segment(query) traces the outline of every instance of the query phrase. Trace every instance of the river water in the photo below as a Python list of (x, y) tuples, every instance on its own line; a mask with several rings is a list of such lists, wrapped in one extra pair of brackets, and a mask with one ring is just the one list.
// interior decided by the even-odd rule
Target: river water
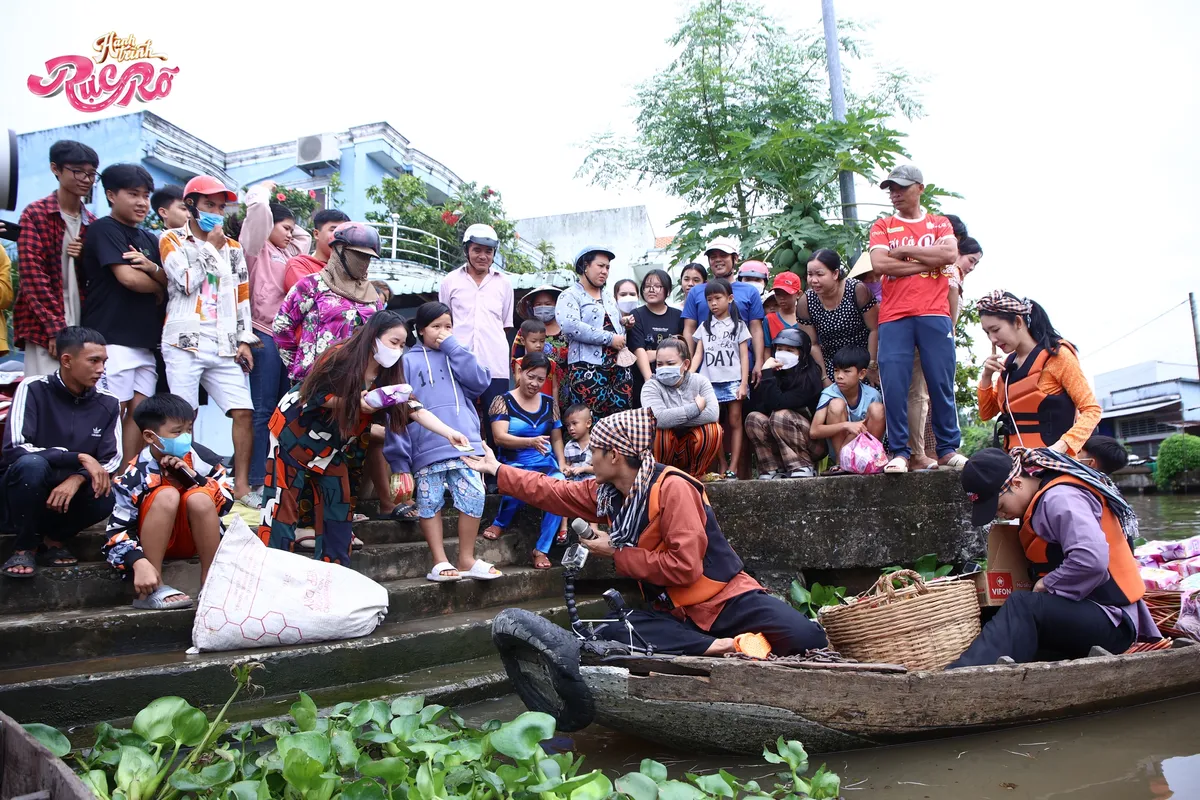
[[(1194, 800), (1200, 798), (1200, 694), (1079, 719), (912, 745), (812, 756), (813, 768), (823, 762), (841, 776), (844, 797), (895, 800), (1046, 800), (1061, 798), (1096, 800)], [(738, 756), (712, 757), (669, 751), (657, 745), (594, 726), (570, 737), (576, 752), (587, 757), (586, 764), (617, 774), (636, 770), (641, 759), (649, 757), (667, 764), (673, 777), (725, 768), (747, 778), (770, 775), (773, 770), (761, 760)], [(1147, 495), (1128, 498), (1138, 513), (1144, 538), (1182, 538), (1200, 534), (1200, 496)], [(518, 699), (509, 697), (461, 710), (473, 721), (510, 717), (524, 710)]]

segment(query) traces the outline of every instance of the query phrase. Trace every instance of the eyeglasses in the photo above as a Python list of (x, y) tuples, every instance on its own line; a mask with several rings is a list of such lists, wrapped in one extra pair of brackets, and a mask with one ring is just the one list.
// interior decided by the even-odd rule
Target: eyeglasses
[(656, 284), (648, 284), (643, 287), (643, 293), (647, 293), (654, 292), (663, 291), (664, 287), (660, 285)]
[(76, 179), (85, 182), (94, 182), (97, 177), (97, 172), (93, 170), (91, 171), (78, 169), (73, 167), (68, 166), (64, 168), (71, 173)]

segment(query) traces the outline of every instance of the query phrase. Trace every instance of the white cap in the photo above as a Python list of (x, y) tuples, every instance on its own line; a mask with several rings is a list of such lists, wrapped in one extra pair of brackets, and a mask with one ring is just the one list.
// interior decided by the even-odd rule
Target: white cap
[(739, 246), (735, 240), (729, 237), (720, 236), (711, 240), (707, 245), (705, 249), (705, 254), (712, 250), (716, 250), (730, 254), (737, 254)]

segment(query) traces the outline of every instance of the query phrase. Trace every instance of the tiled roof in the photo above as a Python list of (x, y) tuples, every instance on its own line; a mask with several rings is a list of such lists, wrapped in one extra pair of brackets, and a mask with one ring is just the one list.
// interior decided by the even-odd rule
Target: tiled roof
[(654, 249), (661, 250), (667, 248), (673, 241), (676, 236), (671, 235), (656, 237), (655, 242)]

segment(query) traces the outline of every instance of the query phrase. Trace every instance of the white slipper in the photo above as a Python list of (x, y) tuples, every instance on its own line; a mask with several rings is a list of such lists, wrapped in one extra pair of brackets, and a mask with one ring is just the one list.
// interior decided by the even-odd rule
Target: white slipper
[(954, 452), (943, 464), (939, 458), (939, 464), (944, 467), (952, 469), (962, 469), (966, 464), (968, 459), (960, 453)]
[(309, 528), (297, 528), (295, 532), (295, 545), (297, 550), (307, 552), (315, 552), (315, 529)]
[(472, 567), (465, 572), (460, 572), (462, 577), (485, 581), (495, 580), (503, 575), (499, 570), (495, 570), (493, 565), (481, 559), (477, 559)]
[[(163, 584), (150, 595), (144, 599), (133, 599), (132, 604), (133, 608), (155, 610), (168, 610), (192, 607), (194, 601), (183, 592), (177, 590), (167, 585)], [(187, 599), (168, 602), (164, 599), (173, 595), (181, 595)]]
[(447, 561), (443, 561), (433, 566), (433, 567), (426, 577), (429, 581), (438, 583), (447, 582), (455, 582), (462, 579), (462, 574), (454, 575), (443, 575), (443, 571), (453, 570), (457, 571), (456, 567)]
[(352, 536), (351, 546), (353, 550), (361, 550), (364, 546), (364, 542), (356, 536)]
[(897, 456), (890, 460), (885, 466), (883, 470), (884, 473), (893, 474), (905, 473), (908, 472), (908, 460), (901, 456)]

